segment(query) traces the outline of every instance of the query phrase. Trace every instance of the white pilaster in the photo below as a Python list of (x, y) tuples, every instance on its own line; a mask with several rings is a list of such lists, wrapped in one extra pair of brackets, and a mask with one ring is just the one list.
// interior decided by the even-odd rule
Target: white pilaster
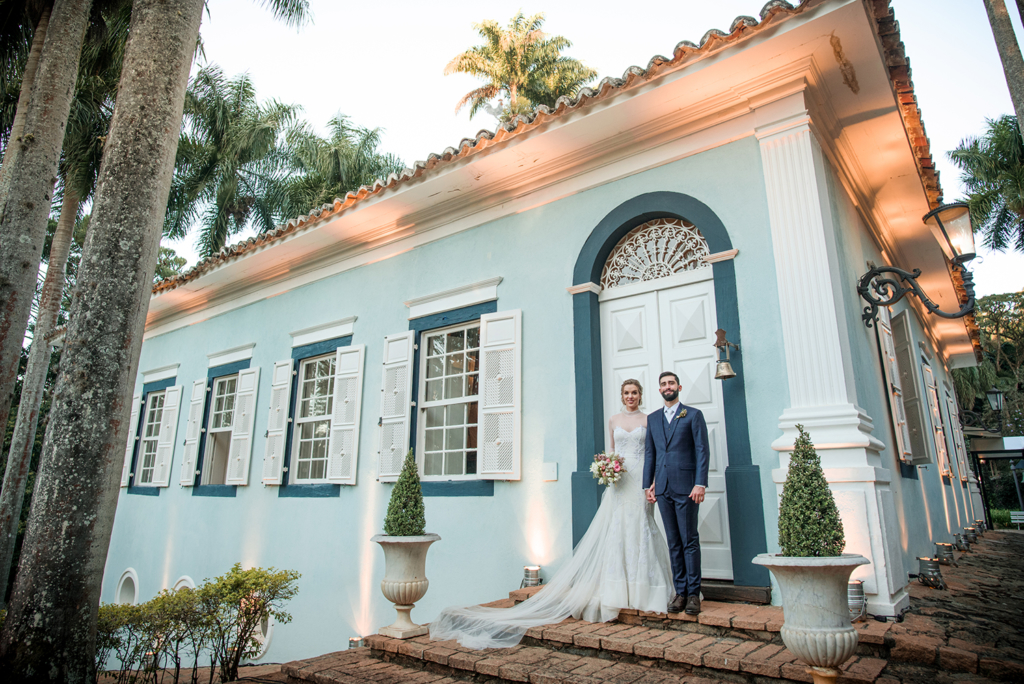
[(847, 543), (846, 552), (864, 554), (872, 563), (857, 570), (852, 577), (863, 580), (870, 613), (893, 616), (909, 603), (898, 532), (900, 528), (891, 491), (889, 471), (880, 467), (879, 453), (885, 446), (872, 435), (873, 420), (855, 402), (855, 388), (846, 335), (845, 313), (836, 303), (842, 301), (835, 276), (834, 227), (824, 157), (812, 130), (810, 116), (804, 111), (758, 129), (767, 193), (784, 340), (790, 403), (779, 418), (782, 434), (772, 445), (780, 454), (780, 468), (772, 472), (780, 497), (799, 423), (810, 433), (841, 514)]

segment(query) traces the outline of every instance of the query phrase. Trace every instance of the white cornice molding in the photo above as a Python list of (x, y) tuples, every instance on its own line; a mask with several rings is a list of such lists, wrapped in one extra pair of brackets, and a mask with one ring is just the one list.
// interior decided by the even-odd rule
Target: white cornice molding
[(702, 260), (709, 264), (735, 259), (738, 254), (738, 249), (733, 249), (706, 255)]
[(572, 295), (580, 294), (586, 292), (591, 292), (600, 295), (602, 288), (601, 286), (592, 282), (588, 282), (568, 287), (565, 289)]
[(497, 286), (503, 281), (501, 276), (461, 286), (433, 294), (419, 297), (403, 302), (409, 309), (409, 320), (454, 309), (470, 306), (498, 299)]
[(349, 317), (292, 332), (290, 334), (292, 338), (292, 348), (353, 334), (354, 326), (357, 316)]
[(181, 365), (176, 363), (142, 372), (143, 382), (145, 384), (176, 377), (178, 368)]
[(208, 354), (208, 367), (211, 368), (252, 358), (253, 350), (257, 343), (246, 344), (218, 352)]

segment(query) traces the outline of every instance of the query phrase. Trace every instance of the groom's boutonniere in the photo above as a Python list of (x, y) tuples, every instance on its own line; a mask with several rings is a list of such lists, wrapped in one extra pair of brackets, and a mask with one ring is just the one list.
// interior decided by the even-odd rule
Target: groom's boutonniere
[(687, 411), (684, 407), (676, 416), (674, 420), (677, 420), (686, 416), (687, 415)]

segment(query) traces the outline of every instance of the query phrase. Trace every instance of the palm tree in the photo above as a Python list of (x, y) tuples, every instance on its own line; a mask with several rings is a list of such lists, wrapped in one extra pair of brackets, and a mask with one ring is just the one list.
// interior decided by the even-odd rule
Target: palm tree
[(64, 139), (64, 148), (59, 171), (61, 209), (48, 254), (46, 275), (42, 286), (28, 361), (23, 377), (16, 421), (0, 494), (0, 586), (6, 587), (10, 573), (46, 378), (51, 359), (50, 334), (56, 325), (62, 306), (67, 262), (81, 205), (91, 198), (102, 155), (102, 141), (108, 130), (126, 41), (130, 4), (125, 3), (96, 18), (81, 61), (80, 73)]
[(219, 67), (209, 66), (199, 71), (186, 92), (183, 133), (177, 149), (176, 172), (172, 183), (164, 229), (165, 236), (182, 238), (194, 224), (200, 223), (199, 248), (201, 257), (209, 256), (220, 250), (231, 235), (251, 225), (263, 232), (273, 229), (284, 215), (286, 198), (284, 179), (288, 158), (280, 142), (284, 130), (294, 122), (298, 108), (272, 100), (263, 104), (257, 102), (254, 85), (246, 73), (227, 81)]
[[(1005, 76), (1018, 123), (1024, 127), (1024, 61), (1009, 14), (1003, 0), (983, 0), (1003, 67)], [(1024, 19), (1024, 5), (1021, 0), (1017, 0), (1018, 10)]]
[[(19, 568), (0, 638), (0, 668), (11, 679), (27, 682), (88, 681), (95, 677), (96, 624), (102, 574), (118, 496), (118, 480), (131, 405), (125, 399), (134, 384), (181, 123), (190, 64), (196, 47), (205, 0), (134, 0), (128, 42), (110, 130), (107, 136), (76, 293), (66, 334)], [(308, 0), (262, 0), (279, 16), (294, 23), (306, 20)]]
[(469, 103), (471, 118), (481, 109), (491, 110), (490, 101), (499, 97), (500, 120), (506, 121), (517, 115), (527, 113), (538, 105), (554, 106), (560, 96), (574, 97), (584, 85), (596, 77), (597, 73), (576, 59), (560, 55), (573, 44), (562, 36), (550, 37), (543, 33), (544, 13), (526, 18), (520, 10), (510, 21), (506, 30), (490, 19), (473, 26), (486, 43), (475, 46), (453, 58), (445, 68), (444, 74), (467, 73), (485, 81), (484, 85), (469, 92), (457, 104), (456, 113)]
[(1009, 248), (1024, 253), (1024, 144), (1016, 117), (1007, 115), (998, 119), (987, 121), (987, 132), (981, 138), (968, 138), (947, 156), (962, 171), (961, 180), (968, 194), (967, 199), (977, 229), (985, 233), (984, 244), (1001, 252)]
[(291, 155), (292, 170), (296, 173), (288, 182), (288, 201), (287, 216), (295, 216), (344, 196), (348, 192), (402, 170), (405, 166), (396, 156), (377, 152), (382, 130), (362, 128), (352, 125), (346, 116), (339, 114), (328, 122), (329, 136), (325, 139), (319, 136), (307, 125), (297, 126), (288, 133), (287, 142)]

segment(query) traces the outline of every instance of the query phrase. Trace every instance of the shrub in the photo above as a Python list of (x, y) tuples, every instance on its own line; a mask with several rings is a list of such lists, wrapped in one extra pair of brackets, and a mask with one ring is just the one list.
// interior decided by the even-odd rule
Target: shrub
[(384, 523), (384, 534), (391, 536), (416, 536), (423, 535), (425, 531), (425, 512), (421, 486), (413, 453), (411, 448), (406, 456), (402, 471), (392, 491)]
[(1010, 509), (991, 509), (990, 513), (994, 528), (1000, 528), (1007, 529), (1011, 527), (1010, 518)]
[(843, 526), (833, 497), (821, 468), (819, 458), (808, 435), (801, 425), (796, 425), (799, 433), (791, 459), (781, 498), (779, 524), (779, 540), (782, 556), (805, 557), (823, 557), (840, 555), (845, 545)]

